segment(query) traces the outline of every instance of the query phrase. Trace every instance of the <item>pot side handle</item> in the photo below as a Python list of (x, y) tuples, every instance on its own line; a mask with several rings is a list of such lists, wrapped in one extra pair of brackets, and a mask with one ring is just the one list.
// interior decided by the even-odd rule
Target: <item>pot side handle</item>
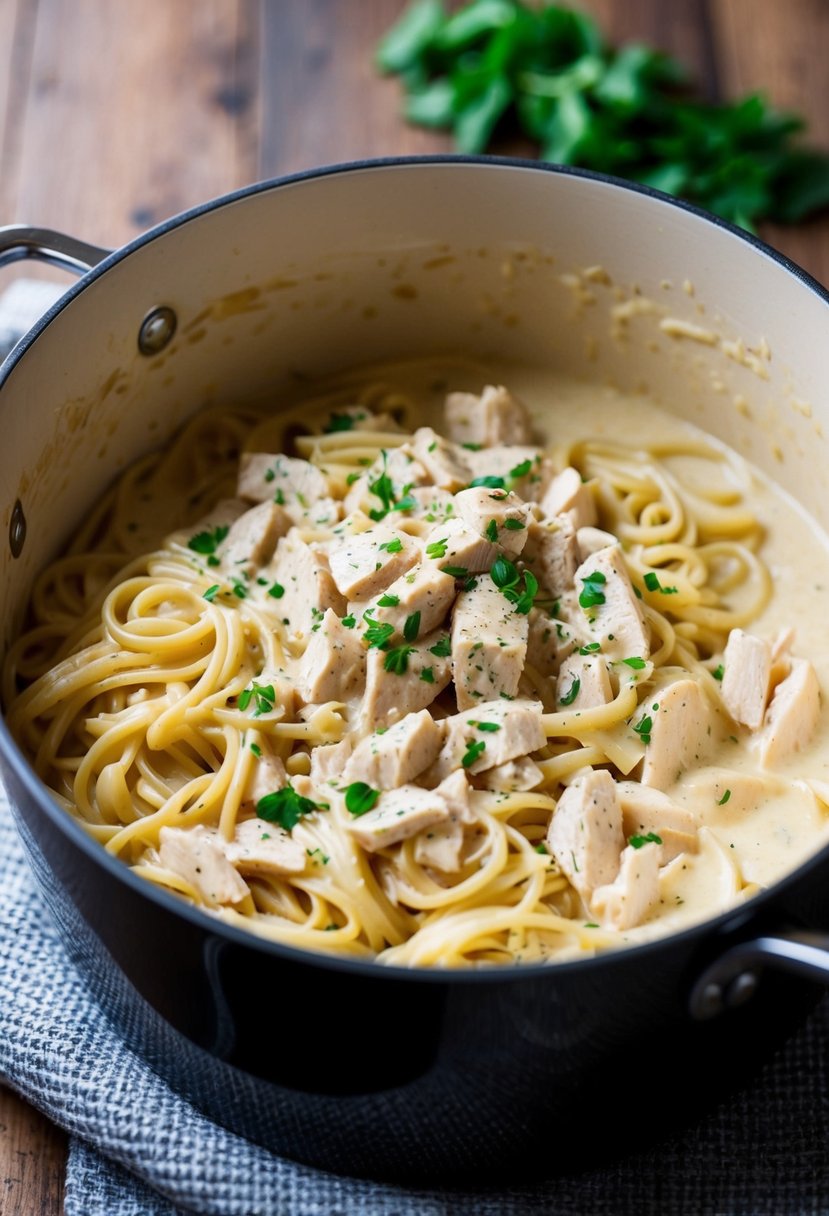
[(804, 978), (818, 981), (829, 987), (829, 935), (803, 931), (760, 936), (732, 946), (704, 970), (692, 988), (689, 1001), (690, 1013), (697, 1020), (707, 1020), (750, 999), (758, 987), (760, 970), (765, 967), (772, 967)]
[(110, 249), (95, 246), (53, 230), (22, 225), (0, 226), (0, 267), (29, 258), (49, 264), (78, 275), (86, 273), (110, 254)]

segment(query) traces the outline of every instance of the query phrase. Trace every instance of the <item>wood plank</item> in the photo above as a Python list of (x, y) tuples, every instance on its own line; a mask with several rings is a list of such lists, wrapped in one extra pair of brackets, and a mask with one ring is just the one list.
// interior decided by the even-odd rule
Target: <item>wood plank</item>
[(707, 0), (673, 0), (669, 5), (663, 0), (591, 0), (582, 0), (578, 7), (595, 17), (608, 42), (615, 46), (633, 42), (643, 42), (677, 58), (690, 73), (695, 85), (703, 95), (713, 98), (717, 95), (716, 62), (713, 54)]
[(22, 152), (19, 185), (9, 208), (11, 219), (57, 227), (99, 244), (117, 245), (154, 223), (178, 211), (247, 182), (255, 176), (258, 121), (258, 0), (205, 0), (188, 7), (183, 21), (180, 7), (165, 0), (142, 0), (141, 4), (102, 4), (97, 0), (39, 0), (31, 82), (22, 126)]
[(66, 1135), (11, 1091), (0, 1086), (0, 1216), (56, 1216), (62, 1210), (66, 1145)]
[[(725, 94), (733, 97), (760, 90), (779, 108), (792, 110), (804, 116), (809, 124), (808, 142), (829, 152), (829, 7), (824, 0), (752, 0), (750, 21), (744, 0), (709, 0), (720, 76)], [(764, 226), (762, 236), (805, 268), (823, 283), (829, 286), (829, 215), (796, 227)]]
[(23, 124), (31, 72), (37, 12), (37, 0), (5, 0), (0, 5), (0, 81), (5, 82), (5, 88), (0, 89), (0, 161), (4, 169), (0, 176), (0, 224), (8, 223), (13, 213), (23, 145)]

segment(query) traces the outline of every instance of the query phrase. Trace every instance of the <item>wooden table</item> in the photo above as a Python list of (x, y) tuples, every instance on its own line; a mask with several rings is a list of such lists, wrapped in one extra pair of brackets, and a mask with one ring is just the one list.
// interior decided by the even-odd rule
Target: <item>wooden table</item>
[[(116, 246), (174, 213), (249, 182), (322, 164), (371, 156), (452, 150), (448, 137), (406, 127), (399, 116), (399, 85), (376, 76), (371, 49), (404, 5), (402, 0), (144, 0), (140, 4), (93, 0), (0, 0), (0, 223), (24, 222), (55, 227), (98, 244)], [(829, 4), (822, 0), (581, 0), (613, 41), (644, 40), (675, 54), (692, 68), (708, 98), (726, 98), (761, 88), (778, 104), (806, 115), (813, 140), (829, 150)], [(61, 1210), (66, 1137), (15, 1096), (0, 1089), (0, 1216), (53, 1216)], [(829, 217), (792, 230), (768, 229), (763, 235), (825, 283), (829, 283)]]

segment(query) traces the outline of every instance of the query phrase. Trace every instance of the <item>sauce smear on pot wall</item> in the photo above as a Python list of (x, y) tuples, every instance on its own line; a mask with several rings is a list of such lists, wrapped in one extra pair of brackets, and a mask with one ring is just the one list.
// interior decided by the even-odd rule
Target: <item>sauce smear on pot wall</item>
[(126, 865), (223, 919), (290, 944), (407, 965), (464, 966), (567, 959), (664, 934), (718, 913), (771, 883), (827, 840), (829, 750), (822, 691), (829, 680), (829, 656), (821, 633), (829, 576), (827, 539), (784, 495), (731, 450), (640, 399), (529, 368), (434, 362), (375, 368), (327, 383), (290, 408), (212, 410), (196, 416), (169, 450), (130, 469), (34, 588), (30, 625), (5, 664), (9, 725), (60, 804)]

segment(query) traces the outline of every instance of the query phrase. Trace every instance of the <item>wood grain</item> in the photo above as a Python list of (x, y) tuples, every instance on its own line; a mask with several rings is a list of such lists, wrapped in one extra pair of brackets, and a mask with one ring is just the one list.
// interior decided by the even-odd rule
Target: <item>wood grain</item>
[[(407, 126), (401, 117), (401, 93), (397, 79), (379, 77), (373, 65), (373, 47), (406, 5), (402, 0), (241, 0), (142, 0), (142, 4), (92, 0), (0, 0), (0, 223), (27, 222), (57, 227), (100, 244), (119, 244), (175, 212), (256, 179), (358, 158), (451, 151), (450, 136)], [(810, 140), (829, 150), (829, 0), (608, 0), (581, 0), (612, 42), (641, 41), (660, 47), (686, 63), (704, 96), (716, 101), (761, 88), (777, 105), (801, 112), (810, 123)], [(11, 1093), (0, 1089), (0, 1216), (57, 1216), (61, 1209), (65, 1137)], [(794, 229), (766, 228), (767, 238), (829, 285), (829, 221), (828, 217)], [(530, 155), (529, 146), (512, 142), (496, 150)]]
[(0, 1216), (57, 1216), (62, 1207), (66, 1136), (40, 1114), (9, 1090), (0, 1086)]

